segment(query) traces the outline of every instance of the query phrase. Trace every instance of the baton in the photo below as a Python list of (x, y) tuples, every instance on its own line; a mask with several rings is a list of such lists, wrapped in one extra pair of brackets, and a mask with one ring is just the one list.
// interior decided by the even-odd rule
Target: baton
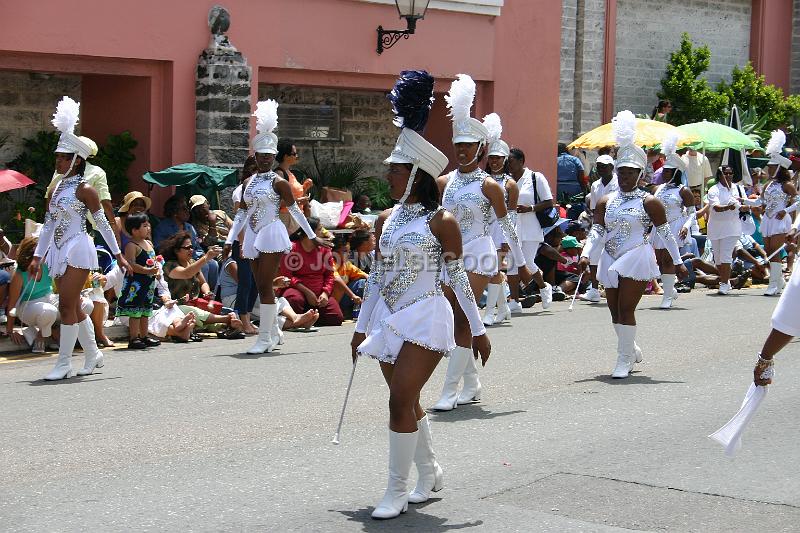
[(352, 385), (358, 357), (357, 356), (353, 363), (345, 396), (337, 428), (335, 435), (332, 440), (332, 444), (337, 445), (340, 443), (340, 434), (342, 426), (346, 408), (348, 401)]
[(573, 297), (570, 305), (568, 309), (569, 312), (572, 312), (576, 299), (578, 295), (580, 285), (584, 271), (581, 271)]

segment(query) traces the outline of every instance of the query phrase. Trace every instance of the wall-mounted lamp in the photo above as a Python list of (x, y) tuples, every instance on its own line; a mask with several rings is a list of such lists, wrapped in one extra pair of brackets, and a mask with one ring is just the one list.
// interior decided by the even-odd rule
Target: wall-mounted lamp
[(382, 26), (378, 26), (377, 31), (377, 53), (380, 54), (386, 49), (390, 48), (402, 38), (408, 39), (410, 35), (415, 33), (417, 19), (423, 19), (430, 0), (395, 0), (400, 18), (405, 18), (407, 22), (407, 30), (384, 30)]

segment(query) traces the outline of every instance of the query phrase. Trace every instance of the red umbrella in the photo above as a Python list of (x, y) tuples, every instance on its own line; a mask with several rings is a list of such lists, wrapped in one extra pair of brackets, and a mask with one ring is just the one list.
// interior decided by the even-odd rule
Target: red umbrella
[(35, 183), (35, 182), (23, 174), (11, 169), (7, 169), (5, 170), (0, 170), (0, 192), (4, 192), (25, 187)]

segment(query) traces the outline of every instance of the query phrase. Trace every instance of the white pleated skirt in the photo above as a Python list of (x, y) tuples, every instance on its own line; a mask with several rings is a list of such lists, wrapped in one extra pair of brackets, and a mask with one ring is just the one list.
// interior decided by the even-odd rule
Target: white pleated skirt
[(256, 259), (260, 253), (288, 253), (291, 249), (291, 244), (286, 227), (280, 219), (276, 220), (264, 226), (255, 234), (248, 224), (245, 228), (244, 242), (242, 248), (242, 256), (248, 259)]
[(51, 277), (56, 278), (61, 277), (65, 272), (68, 266), (81, 269), (90, 270), (94, 270), (98, 269), (98, 265), (97, 252), (92, 239), (86, 232), (72, 237), (62, 248), (58, 249), (53, 241), (50, 246), (46, 254), (45, 261), (49, 269)]
[(763, 214), (761, 221), (760, 231), (763, 237), (770, 237), (775, 235), (786, 234), (791, 230), (792, 219), (790, 214), (786, 214), (783, 218), (779, 220), (776, 218)]
[(626, 252), (616, 260), (604, 250), (599, 261), (597, 273), (598, 280), (605, 288), (619, 288), (619, 276), (639, 281), (649, 281), (660, 276), (660, 273), (653, 248), (648, 244), (643, 244)]

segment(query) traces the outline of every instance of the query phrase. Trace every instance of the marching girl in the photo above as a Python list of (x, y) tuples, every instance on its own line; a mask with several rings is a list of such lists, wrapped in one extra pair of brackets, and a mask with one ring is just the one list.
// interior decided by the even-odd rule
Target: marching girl
[[(456, 218), (438, 205), (439, 194), (435, 179), (448, 164), (447, 158), (419, 134), (424, 128), (433, 98), (433, 79), (426, 71), (403, 71), (390, 95), (396, 117), (395, 124), (403, 127), (395, 147), (385, 162), (389, 167), (386, 175), (393, 197), (399, 203), (380, 215), (375, 226), (377, 242), (376, 261), (369, 276), (360, 313), (352, 340), (353, 355), (369, 356), (378, 360), (389, 389), (389, 480), (384, 496), (371, 515), (376, 519), (393, 518), (406, 511), (409, 503), (425, 502), (432, 492), (442, 489), (442, 472), (433, 449), (429, 421), (419, 402), (420, 392), (443, 355), (455, 348), (453, 311), (442, 290), (442, 272), (446, 272), (454, 295), (468, 318), (475, 346), (485, 363), (490, 353), (490, 346), (463, 263), (460, 231)], [(419, 475), (416, 487), (409, 495), (406, 485), (412, 462), (416, 463)]]

